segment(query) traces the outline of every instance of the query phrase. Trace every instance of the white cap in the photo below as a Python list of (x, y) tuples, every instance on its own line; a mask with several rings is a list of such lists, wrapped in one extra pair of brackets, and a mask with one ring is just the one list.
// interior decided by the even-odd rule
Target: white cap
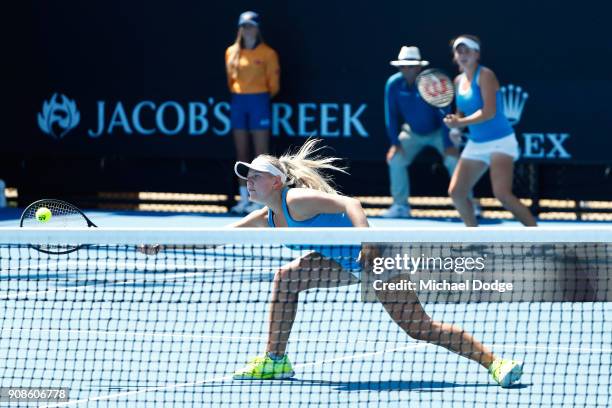
[(476, 51), (480, 51), (480, 47), (478, 43), (475, 41), (467, 37), (460, 36), (454, 41), (453, 46), (453, 50), (455, 50), (458, 46), (462, 44), (471, 49)]
[(390, 65), (395, 66), (425, 66), (430, 65), (428, 61), (421, 60), (421, 56), (420, 51), (417, 47), (411, 46), (412, 47), (404, 46), (399, 51), (398, 60), (390, 61)]
[(260, 157), (256, 157), (250, 164), (248, 163), (239, 161), (235, 163), (234, 169), (235, 173), (239, 178), (247, 180), (248, 168), (256, 171), (269, 173), (275, 176), (280, 176), (283, 183), (286, 181), (287, 177), (283, 172), (264, 158)]

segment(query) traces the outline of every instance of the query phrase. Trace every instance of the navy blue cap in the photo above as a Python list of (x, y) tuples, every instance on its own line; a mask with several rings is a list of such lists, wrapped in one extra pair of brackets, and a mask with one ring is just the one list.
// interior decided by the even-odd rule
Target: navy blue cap
[(250, 24), (250, 25), (259, 26), (260, 19), (259, 16), (256, 12), (250, 11), (245, 11), (240, 15), (238, 25), (239, 26)]

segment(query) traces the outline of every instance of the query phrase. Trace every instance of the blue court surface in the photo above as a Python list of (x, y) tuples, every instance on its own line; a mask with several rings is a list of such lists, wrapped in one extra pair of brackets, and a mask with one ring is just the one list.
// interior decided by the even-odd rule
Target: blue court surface
[[(240, 218), (224, 214), (188, 214), (169, 212), (125, 211), (91, 210), (84, 211), (99, 227), (154, 228), (193, 228), (222, 227), (238, 220)], [(369, 217), (371, 227), (395, 227), (400, 228), (423, 227), (458, 228), (464, 228), (463, 223), (457, 218), (423, 218), (401, 219), (385, 219), (378, 217)], [(571, 229), (572, 227), (589, 225), (596, 226), (612, 226), (612, 222), (594, 221), (546, 221), (539, 220), (540, 226), (556, 226)], [(18, 227), (22, 209), (12, 208), (0, 208), (0, 227)], [(520, 226), (519, 222), (512, 220), (490, 219), (480, 219), (481, 227), (503, 227)]]
[[(602, 407), (610, 404), (612, 381), (612, 302), (521, 302), (423, 305), (432, 318), (461, 326), (501, 356), (525, 361), (522, 383), (507, 390), (496, 386), (482, 366), (443, 349), (410, 338), (390, 319), (379, 303), (362, 303), (359, 298), (359, 285), (309, 291), (302, 297), (287, 350), (296, 371), (295, 379), (275, 381), (233, 381), (230, 374), (265, 349), (269, 298), (274, 270), (287, 258), (226, 248), (201, 251), (179, 251), (161, 256), (148, 256), (123, 249), (85, 249), (69, 255), (51, 257), (26, 248), (2, 248), (0, 254), (0, 293), (4, 299), (0, 345), (3, 386), (53, 386), (70, 388), (71, 406), (395, 406), (483, 407), (487, 406)], [(86, 211), (100, 227), (221, 227), (236, 218), (195, 215)], [(371, 226), (435, 226), (464, 228), (457, 222), (430, 220), (390, 221), (373, 218)], [(0, 226), (16, 226), (17, 210), (4, 210)], [(509, 222), (487, 224), (487, 228), (517, 224)], [(572, 222), (547, 223), (572, 228)]]

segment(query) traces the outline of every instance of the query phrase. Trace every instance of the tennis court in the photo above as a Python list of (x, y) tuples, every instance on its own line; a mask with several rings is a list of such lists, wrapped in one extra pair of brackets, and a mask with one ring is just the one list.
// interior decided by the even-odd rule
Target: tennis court
[(5, 111), (0, 158), (0, 406), (157, 407), (609, 407), (612, 400), (612, 143), (608, 96), (612, 90), (610, 40), (597, 29), (608, 24), (612, 3), (566, 7), (540, 2), (504, 4), (503, 14), (488, 1), (465, 4), (417, 2), (366, 2), (351, 0), (184, 2), (107, 0), (103, 2), (7, 2)]
[[(109, 240), (127, 245), (93, 245), (67, 255), (46, 255), (4, 238), (0, 249), (1, 274), (0, 293), (4, 302), (0, 346), (3, 386), (70, 387), (70, 405), (129, 406), (156, 404), (167, 406), (215, 405), (220, 406), (310, 406), (318, 404), (340, 406), (399, 406), (407, 403), (421, 406), (537, 406), (544, 407), (575, 406), (604, 407), (610, 400), (612, 356), (612, 303), (608, 301), (568, 302), (525, 301), (458, 303), (425, 303), (425, 309), (435, 319), (459, 325), (502, 356), (522, 360), (526, 364), (521, 383), (507, 390), (495, 385), (484, 368), (445, 349), (409, 338), (389, 317), (379, 303), (361, 302), (359, 285), (330, 289), (311, 290), (302, 295), (287, 351), (297, 372), (293, 380), (243, 381), (231, 379), (232, 372), (266, 349), (268, 305), (275, 269), (298, 254), (294, 250), (266, 241), (251, 243), (248, 237), (213, 249), (171, 249), (152, 257), (136, 252), (133, 242), (190, 241), (194, 234), (179, 239), (180, 232), (163, 234), (163, 227), (216, 227), (227, 222), (225, 217), (181, 216), (150, 216), (95, 211), (87, 214), (106, 228), (145, 226), (158, 231), (131, 233)], [(568, 233), (572, 239), (585, 239), (578, 230), (588, 224), (550, 223), (559, 239)], [(610, 234), (606, 224), (597, 223), (593, 241)], [(513, 222), (494, 227), (494, 234), (511, 234)], [(63, 232), (65, 239), (82, 241), (84, 232)], [(449, 224), (427, 220), (428, 227), (446, 227), (447, 237)], [(8, 214), (1, 227), (15, 226)], [(373, 226), (386, 227), (384, 220), (372, 219)], [(598, 260), (609, 271), (611, 258)], [(414, 221), (403, 221), (406, 226), (425, 227)], [(10, 239), (12, 231), (1, 231), (1, 237)], [(467, 231), (457, 226), (457, 234)]]

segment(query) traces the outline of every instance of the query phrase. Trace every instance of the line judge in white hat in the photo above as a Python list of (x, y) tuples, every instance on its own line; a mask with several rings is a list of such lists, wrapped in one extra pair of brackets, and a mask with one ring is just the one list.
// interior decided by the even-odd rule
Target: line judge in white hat
[(390, 64), (397, 67), (404, 66), (418, 66), (423, 67), (429, 65), (429, 62), (421, 59), (420, 51), (417, 47), (413, 46), (402, 46), (399, 53), (397, 60), (391, 61)]
[(398, 72), (388, 78), (385, 89), (385, 122), (387, 134), (391, 145), (386, 155), (386, 160), (389, 166), (390, 188), (394, 204), (381, 215), (386, 218), (408, 218), (412, 214), (408, 202), (410, 187), (408, 168), (420, 152), (427, 147), (433, 147), (442, 156), (444, 164), (449, 173), (452, 174), (457, 163), (458, 151), (449, 138), (448, 134), (449, 130), (443, 123), (444, 114), (424, 101), (420, 96), (416, 87), (415, 81), (422, 68), (428, 66), (429, 62), (422, 59), (419, 48), (412, 46), (402, 46), (396, 60), (390, 61), (390, 65), (398, 68)]

